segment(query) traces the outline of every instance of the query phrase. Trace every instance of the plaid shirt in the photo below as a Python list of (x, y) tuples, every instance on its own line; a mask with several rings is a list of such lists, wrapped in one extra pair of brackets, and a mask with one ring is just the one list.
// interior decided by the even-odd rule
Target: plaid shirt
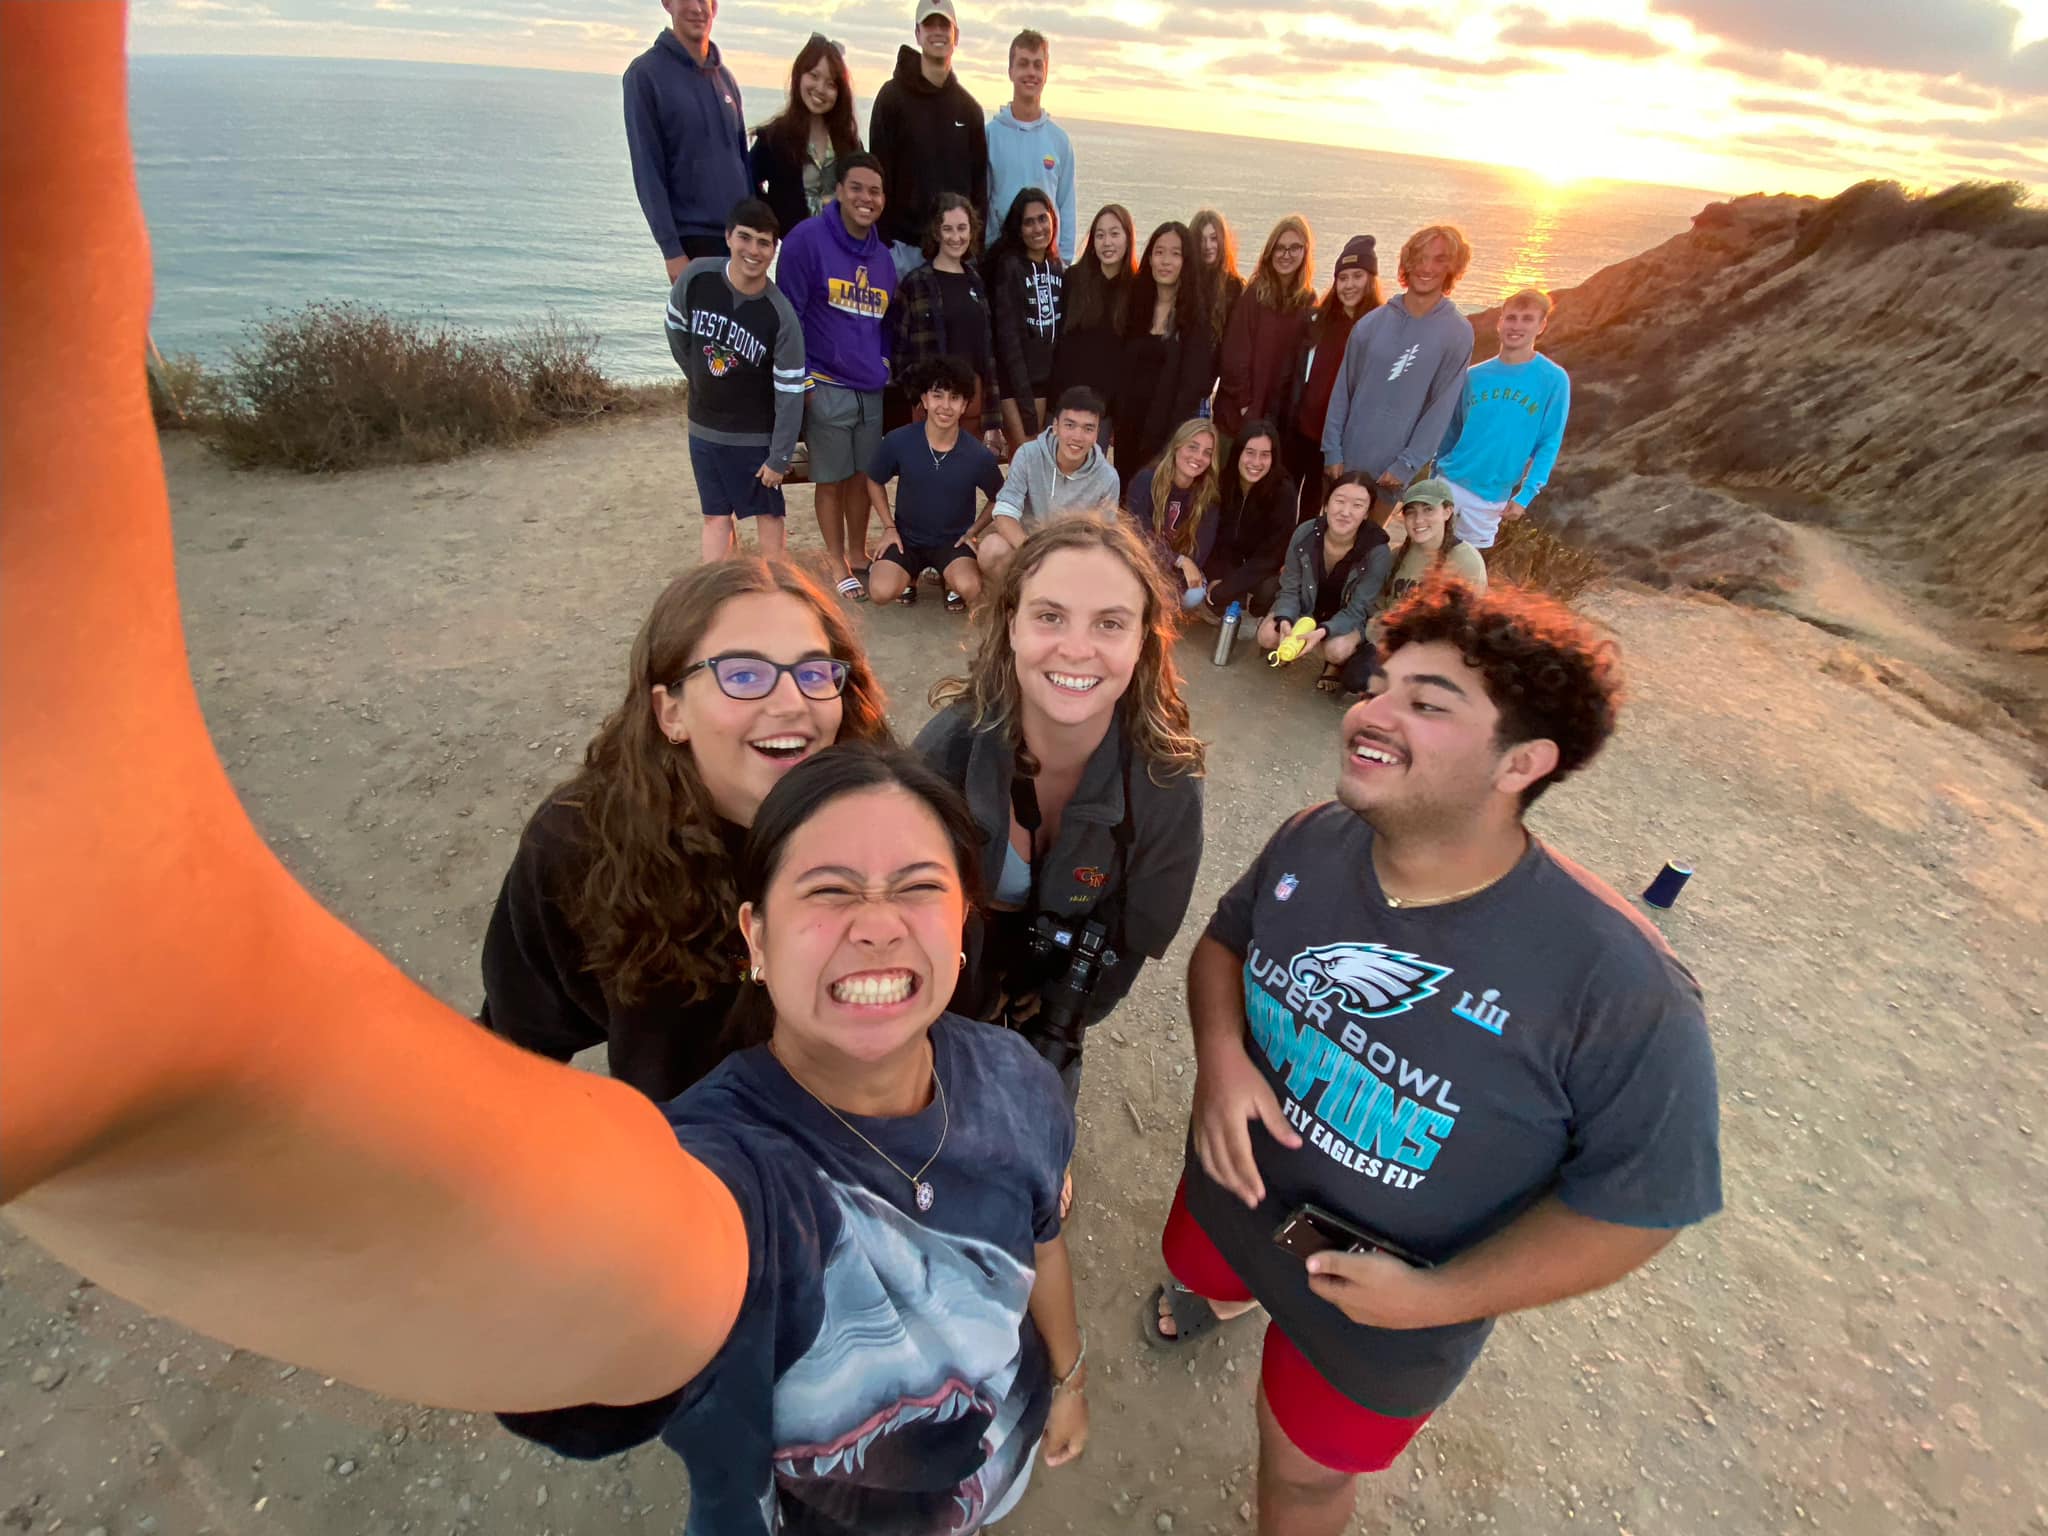
[(918, 372), (949, 352), (967, 362), (981, 382), (982, 430), (999, 429), (1002, 421), (995, 369), (989, 302), (979, 278), (970, 271), (967, 275), (984, 320), (979, 338), (956, 339), (947, 337), (939, 281), (935, 270), (928, 262), (900, 279), (893, 317), (896, 323), (892, 377), (910, 387)]

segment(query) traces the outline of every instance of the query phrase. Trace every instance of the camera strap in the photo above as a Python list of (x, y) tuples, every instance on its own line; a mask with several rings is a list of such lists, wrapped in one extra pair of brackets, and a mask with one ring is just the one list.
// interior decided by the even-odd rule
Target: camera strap
[[(1114, 873), (1109, 894), (1090, 914), (1101, 918), (1114, 946), (1122, 943), (1121, 923), (1126, 896), (1129, 849), (1134, 837), (1134, 816), (1131, 789), (1131, 743), (1120, 717), (1112, 724), (1118, 735), (1121, 784), (1123, 795), (1122, 815), (1111, 831), (1114, 847)], [(1024, 913), (1027, 926), (1041, 914), (1040, 895), (1042, 866), (1037, 837), (1043, 823), (1034, 777), (1014, 773), (1010, 785), (1012, 809), (1019, 826), (1026, 831), (1031, 844), (1029, 899)]]

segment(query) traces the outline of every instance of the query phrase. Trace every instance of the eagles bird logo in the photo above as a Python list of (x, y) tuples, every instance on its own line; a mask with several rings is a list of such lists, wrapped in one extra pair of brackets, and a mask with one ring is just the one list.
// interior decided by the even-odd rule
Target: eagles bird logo
[(1336, 1003), (1355, 1016), (1379, 1019), (1404, 1012), (1437, 993), (1439, 983), (1451, 974), (1451, 968), (1427, 962), (1414, 955), (1375, 944), (1347, 943), (1314, 947), (1298, 953), (1289, 964), (1289, 979), (1307, 996)]

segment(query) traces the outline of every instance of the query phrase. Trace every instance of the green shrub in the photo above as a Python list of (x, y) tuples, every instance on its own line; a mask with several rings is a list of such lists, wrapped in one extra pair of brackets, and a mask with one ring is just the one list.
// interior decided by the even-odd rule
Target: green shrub
[(1588, 550), (1569, 541), (1529, 515), (1502, 524), (1492, 548), (1485, 553), (1489, 576), (1545, 592), (1568, 605), (1605, 578), (1605, 566)]

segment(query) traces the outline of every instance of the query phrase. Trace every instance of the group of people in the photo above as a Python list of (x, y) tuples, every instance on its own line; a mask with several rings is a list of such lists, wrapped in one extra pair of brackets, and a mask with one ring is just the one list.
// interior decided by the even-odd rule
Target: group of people
[[(978, 643), (907, 751), (889, 745), (882, 686), (838, 602), (793, 564), (742, 557), (696, 566), (661, 593), (633, 645), (621, 701), (523, 833), (483, 942), (484, 1026), (556, 1061), (603, 1044), (613, 1076), (661, 1103), (683, 1146), (731, 1192), (753, 1253), (737, 1314), (707, 1366), (656, 1399), (506, 1414), (510, 1428), (571, 1455), (604, 1456), (661, 1435), (689, 1463), (693, 1533), (977, 1530), (1015, 1506), (1037, 1460), (1059, 1466), (1087, 1443), (1088, 1348), (1064, 1239), (1088, 1037), (1180, 932), (1204, 853), (1204, 758), (1174, 660), (1176, 590), (1140, 534), (1120, 521), (1067, 515), (1026, 532), (977, 605)], [(1176, 1351), (1259, 1305), (1270, 1314), (1260, 1378), (1259, 1529), (1271, 1536), (1342, 1531), (1360, 1474), (1387, 1467), (1471, 1368), (1495, 1316), (1611, 1284), (1719, 1205), (1713, 1062), (1696, 985), (1654, 932), (1606, 887), (1525, 831), (1527, 805), (1596, 755), (1615, 723), (1619, 683), (1610, 644), (1547, 600), (1425, 573), (1381, 625), (1382, 674), (1339, 727), (1337, 801), (1289, 816), (1208, 919), (1187, 983), (1195, 1090), (1186, 1165), (1163, 1216), (1163, 1274), (1140, 1319), (1157, 1348)], [(1329, 521), (1356, 534), (1370, 487), (1347, 474)], [(1415, 502), (1413, 543), (1442, 531), (1444, 508)]]
[[(828, 567), (843, 597), (914, 603), (925, 571), (939, 575), (949, 609), (964, 613), (1042, 516), (1073, 509), (1133, 519), (1191, 612), (1218, 623), (1234, 601), (1267, 633), (1310, 616), (1326, 688), (1358, 693), (1360, 632), (1425, 560), (1484, 582), (1484, 552), (1545, 486), (1570, 410), (1566, 371), (1536, 350), (1552, 306), (1540, 289), (1518, 290), (1502, 305), (1499, 355), (1472, 367), (1473, 329), (1452, 298), (1473, 253), (1454, 225), (1429, 225), (1402, 245), (1394, 297), (1382, 291), (1374, 236), (1346, 240), (1327, 293), (1316, 293), (1313, 230), (1296, 214), (1277, 222), (1245, 278), (1230, 224), (1214, 209), (1161, 224), (1142, 245), (1123, 205), (1103, 206), (1076, 247), (1074, 147), (1043, 106), (1051, 46), (1040, 32), (1020, 32), (1008, 49), (1013, 99), (989, 124), (951, 70), (960, 31), (951, 0), (917, 0), (910, 46), (878, 96), (863, 148), (841, 49), (814, 34), (792, 62), (787, 105), (746, 143), (736, 86), (719, 62), (706, 0), (668, 0), (674, 25), (626, 73), (627, 128), (641, 200), (671, 273), (668, 336), (691, 388), (691, 455), (704, 514), (702, 555), (715, 560), (737, 549), (735, 519), (754, 519), (764, 555), (784, 548), (781, 488), (802, 435)], [(1365, 507), (1361, 524), (1328, 505), (1348, 485)], [(1412, 505), (1428, 531), (1398, 565)]]
[[(523, 833), (483, 944), (484, 1029), (457, 1022), (311, 900), (262, 846), (207, 742), (179, 632), (161, 470), (132, 359), (117, 361), (147, 302), (141, 224), (123, 154), (119, 18), (80, 12), (18, 34), (30, 111), (70, 158), (18, 179), (9, 247), (54, 319), (25, 338), (53, 399), (105, 399), (107, 412), (43, 414), (21, 438), (28, 489), (4, 574), (37, 644), (16, 692), (37, 728), (9, 738), (10, 877), (41, 899), (11, 906), (5, 1194), (21, 1230), (124, 1294), (237, 1343), (432, 1403), (500, 1402), (513, 1429), (580, 1456), (663, 1438), (689, 1463), (692, 1533), (972, 1532), (1013, 1510), (1037, 1465), (1071, 1462), (1088, 1443), (1088, 1345), (1064, 1232), (1086, 1037), (1180, 930), (1202, 859), (1204, 757), (1173, 659), (1176, 583), (1126, 520), (1064, 515), (1001, 531), (1010, 553), (979, 594), (979, 643), (908, 751), (891, 745), (884, 692), (838, 599), (786, 560), (704, 562), (663, 590), (632, 643), (621, 700)], [(1151, 1345), (1173, 1352), (1263, 1306), (1257, 1514), (1263, 1536), (1341, 1532), (1363, 1473), (1387, 1468), (1472, 1368), (1495, 1318), (1612, 1284), (1720, 1205), (1714, 1060), (1697, 985), (1645, 920), (1525, 827), (1528, 806), (1595, 758), (1615, 727), (1621, 688), (1612, 643), (1551, 601), (1428, 572), (1380, 621), (1381, 672), (1335, 733), (1335, 800), (1288, 815), (1209, 916), (1187, 973), (1194, 1088), (1183, 1174), (1162, 1205), (1162, 1276), (1138, 1321)], [(129, 690), (159, 727), (143, 755), (93, 691), (115, 614)], [(1354, 540), (1377, 477), (1346, 461), (1341, 485)], [(549, 1065), (602, 1042), (615, 1083)], [(130, 963), (78, 978), (114, 930)], [(1065, 451), (1026, 494), (1057, 499)]]

